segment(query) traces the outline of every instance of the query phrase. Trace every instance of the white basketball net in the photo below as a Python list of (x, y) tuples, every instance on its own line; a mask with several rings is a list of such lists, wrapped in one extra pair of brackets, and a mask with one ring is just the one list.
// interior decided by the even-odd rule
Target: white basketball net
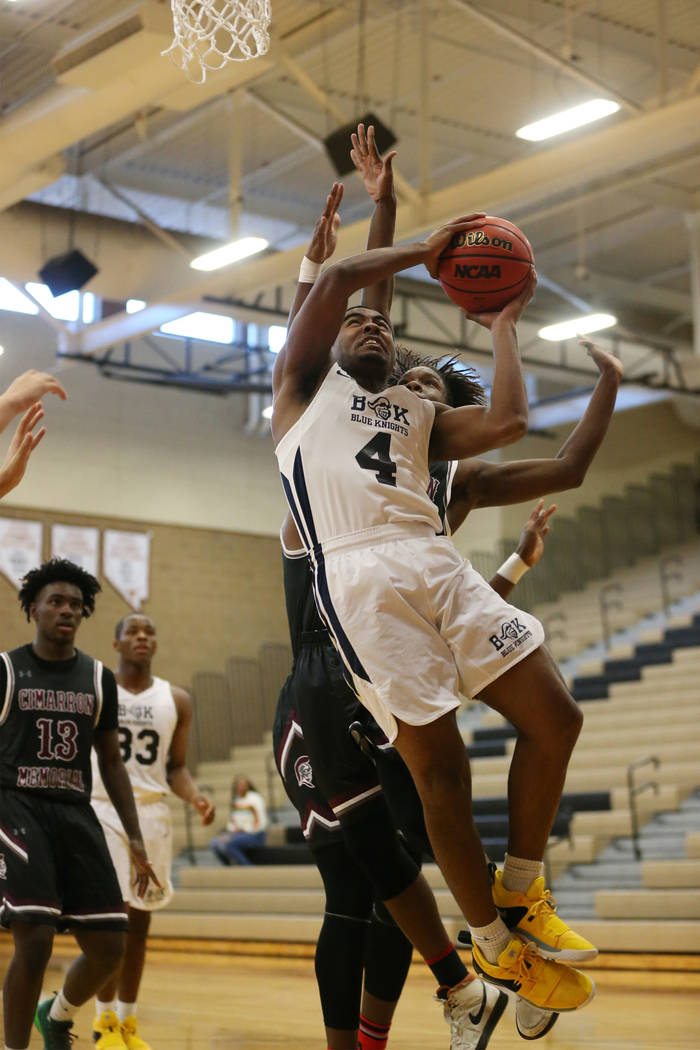
[(271, 0), (176, 0), (171, 0), (175, 35), (171, 46), (161, 53), (171, 57), (175, 64), (181, 67), (192, 82), (201, 83), (205, 82), (207, 70), (219, 70), (232, 61), (246, 61), (265, 54), (270, 46), (269, 25), (271, 14)]

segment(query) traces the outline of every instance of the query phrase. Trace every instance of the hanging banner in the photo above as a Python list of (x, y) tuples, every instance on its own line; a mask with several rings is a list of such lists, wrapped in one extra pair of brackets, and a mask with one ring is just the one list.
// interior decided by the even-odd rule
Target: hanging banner
[(38, 567), (42, 561), (42, 523), (17, 519), (0, 518), (0, 570), (19, 591), (23, 577), (31, 570)]
[(94, 576), (98, 575), (99, 532), (98, 528), (56, 524), (51, 525), (51, 557), (56, 558), (67, 559)]
[(105, 529), (103, 536), (103, 574), (112, 585), (135, 610), (140, 610), (142, 603), (149, 597), (150, 549), (151, 534)]

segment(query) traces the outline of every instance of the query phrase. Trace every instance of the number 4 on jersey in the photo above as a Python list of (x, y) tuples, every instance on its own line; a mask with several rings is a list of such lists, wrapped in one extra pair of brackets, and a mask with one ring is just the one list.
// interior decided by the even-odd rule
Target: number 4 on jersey
[(355, 458), (360, 468), (375, 472), (379, 484), (396, 486), (396, 463), (391, 459), (390, 452), (391, 435), (381, 431), (371, 439), (358, 453)]

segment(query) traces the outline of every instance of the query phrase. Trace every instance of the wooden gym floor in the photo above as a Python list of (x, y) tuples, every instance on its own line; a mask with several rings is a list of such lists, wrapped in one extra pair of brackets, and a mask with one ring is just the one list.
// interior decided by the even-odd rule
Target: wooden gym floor
[[(147, 963), (139, 1009), (142, 1034), (155, 1050), (268, 1050), (284, 1048), (324, 1050), (325, 1046), (310, 946), (232, 944), (227, 942), (157, 942), (152, 946)], [(548, 1036), (537, 1042), (537, 1047), (561, 1050), (698, 1050), (700, 1046), (700, 956), (603, 956), (590, 969), (598, 987), (595, 1000), (581, 1012), (562, 1017)], [(438, 1005), (431, 1000), (435, 982), (422, 964), (414, 962), (391, 1032), (389, 1050), (448, 1050), (449, 1036)], [(60, 986), (63, 972), (76, 951), (73, 940), (59, 936), (44, 986), (47, 994)], [(490, 1042), (492, 1050), (523, 1050), (527, 1044), (516, 1034), (511, 1006)], [(86, 1004), (76, 1019), (77, 1050), (90, 1050), (92, 1005)], [(12, 950), (8, 936), (1, 936), (0, 957), (5, 966)], [(42, 1043), (34, 1031), (30, 1050), (38, 1050)]]

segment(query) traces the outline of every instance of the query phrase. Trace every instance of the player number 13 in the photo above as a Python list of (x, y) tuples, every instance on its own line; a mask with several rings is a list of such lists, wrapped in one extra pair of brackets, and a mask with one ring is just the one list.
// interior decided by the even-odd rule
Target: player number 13
[(396, 475), (397, 465), (391, 458), (390, 451), (391, 435), (385, 432), (380, 432), (364, 445), (355, 458), (361, 468), (374, 472), (379, 483), (396, 487)]

